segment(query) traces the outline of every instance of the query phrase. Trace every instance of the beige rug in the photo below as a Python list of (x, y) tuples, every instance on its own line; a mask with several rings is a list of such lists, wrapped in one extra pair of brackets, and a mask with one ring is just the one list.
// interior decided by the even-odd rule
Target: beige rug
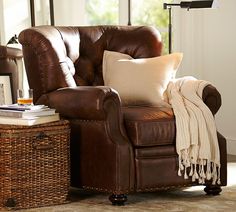
[(106, 195), (96, 194), (90, 194), (83, 192), (79, 191), (75, 191), (70, 195), (73, 197), (71, 203), (67, 204), (50, 207), (44, 207), (35, 209), (21, 210), (18, 211), (33, 212), (73, 212), (94, 211), (98, 212), (111, 211), (139, 212), (148, 211), (158, 211), (162, 212), (166, 211), (170, 212), (171, 211), (175, 212), (180, 211), (196, 212), (221, 211), (232, 211), (236, 212), (236, 186), (233, 187), (229, 187), (224, 189), (221, 195), (217, 196), (208, 196), (204, 193), (200, 187), (198, 187), (198, 190), (191, 189), (171, 191), (165, 191), (153, 193), (142, 193), (128, 196), (129, 200), (125, 206), (112, 206), (108, 200)]
[[(71, 189), (70, 194), (70, 200), (67, 204), (30, 209), (18, 210), (18, 212), (88, 212), (92, 211), (99, 212), (114, 212), (118, 211), (133, 212), (157, 211), (164, 212), (178, 212), (182, 211), (191, 212), (210, 212), (210, 211), (236, 212), (236, 156), (228, 156), (228, 186), (222, 188), (223, 190), (219, 196), (207, 196), (203, 190), (205, 186), (197, 186), (175, 190), (162, 191), (151, 193), (137, 193), (128, 195), (128, 202), (123, 206), (112, 206), (107, 195), (99, 193), (91, 193), (76, 189)], [(0, 211), (7, 211), (2, 209), (0, 207)]]
[(95, 194), (89, 193), (79, 190), (72, 190), (70, 195), (71, 199), (71, 203), (67, 204), (49, 207), (45, 207), (33, 209), (23, 210), (19, 210), (19, 212), (81, 212), (85, 211), (87, 212), (91, 211), (100, 212), (109, 211), (113, 212), (117, 211), (134, 212), (155, 211), (166, 212), (164, 211), (173, 212), (181, 211), (196, 212), (206, 212), (213, 211), (236, 212), (236, 163), (230, 162), (232, 163), (228, 163), (228, 186), (223, 188), (221, 195), (215, 196), (207, 196), (203, 190), (204, 186), (199, 186), (195, 187), (187, 188), (180, 190), (163, 191), (152, 193), (143, 193), (128, 195), (128, 201), (125, 206), (112, 206), (108, 199), (108, 196), (103, 194)]

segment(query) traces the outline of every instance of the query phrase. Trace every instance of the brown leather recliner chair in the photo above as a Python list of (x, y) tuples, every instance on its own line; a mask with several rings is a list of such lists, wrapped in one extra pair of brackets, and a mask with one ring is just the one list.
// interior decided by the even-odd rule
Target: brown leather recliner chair
[(17, 65), (17, 59), (21, 59), (23, 56), (22, 51), (19, 49), (6, 46), (0, 46), (0, 74), (8, 74), (11, 76), (12, 82), (13, 102), (16, 102), (17, 94), (16, 96), (17, 90), (18, 87), (19, 89), (19, 71)]
[[(104, 26), (78, 27), (62, 27), (42, 26), (24, 30), (18, 38), (23, 47), (24, 59), (30, 87), (34, 89), (34, 103), (39, 104), (45, 104), (57, 110), (62, 116), (70, 121), (71, 129), (71, 186), (110, 193), (110, 199), (113, 204), (122, 204), (126, 199), (125, 193), (148, 191), (193, 185), (197, 184), (178, 176), (178, 160), (175, 147), (175, 120), (172, 110), (167, 108), (147, 107), (122, 107), (118, 93), (111, 88), (104, 86), (102, 75), (102, 62), (104, 49), (128, 54), (135, 58), (143, 58), (160, 56), (162, 47), (160, 36), (156, 29), (149, 27)], [(214, 115), (221, 106), (221, 98), (219, 93), (214, 87), (209, 85), (204, 90), (203, 99)], [(218, 133), (221, 161), (221, 185), (225, 186), (227, 181), (226, 142), (224, 137)], [(205, 191), (210, 194), (219, 194), (221, 190), (220, 186), (213, 186), (207, 181)], [(78, 87), (70, 87), (76, 84)]]

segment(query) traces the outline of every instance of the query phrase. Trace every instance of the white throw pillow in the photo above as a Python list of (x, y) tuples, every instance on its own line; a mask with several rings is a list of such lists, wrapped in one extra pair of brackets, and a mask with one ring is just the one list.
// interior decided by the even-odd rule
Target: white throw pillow
[(131, 56), (117, 52), (107, 51), (106, 49), (103, 56), (103, 74), (104, 84), (111, 87), (116, 90), (119, 94), (123, 105), (142, 105), (157, 106), (161, 107), (170, 105), (164, 100), (164, 93), (170, 80), (174, 77), (182, 59), (183, 55), (182, 53), (175, 53), (167, 55), (156, 57), (151, 58), (133, 59)]

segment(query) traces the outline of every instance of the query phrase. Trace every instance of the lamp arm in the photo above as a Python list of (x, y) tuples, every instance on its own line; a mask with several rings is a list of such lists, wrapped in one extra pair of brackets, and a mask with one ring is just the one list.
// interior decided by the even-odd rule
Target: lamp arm
[(167, 9), (173, 6), (180, 6), (180, 4), (178, 3), (163, 3), (163, 9)]

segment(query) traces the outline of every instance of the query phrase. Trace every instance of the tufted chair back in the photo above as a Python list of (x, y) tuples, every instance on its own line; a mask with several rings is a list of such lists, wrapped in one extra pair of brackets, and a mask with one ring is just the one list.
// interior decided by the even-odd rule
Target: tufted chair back
[(104, 50), (116, 51), (128, 54), (135, 58), (160, 56), (162, 47), (161, 38), (158, 31), (151, 27), (105, 26), (75, 27), (64, 27), (41, 26), (29, 29), (22, 32), (19, 37), (20, 42), (25, 46), (23, 51), (27, 73), (29, 79), (29, 86), (34, 89), (34, 100), (37, 101), (39, 97), (44, 94), (63, 87), (92, 86), (103, 85), (102, 70), (102, 62)]

